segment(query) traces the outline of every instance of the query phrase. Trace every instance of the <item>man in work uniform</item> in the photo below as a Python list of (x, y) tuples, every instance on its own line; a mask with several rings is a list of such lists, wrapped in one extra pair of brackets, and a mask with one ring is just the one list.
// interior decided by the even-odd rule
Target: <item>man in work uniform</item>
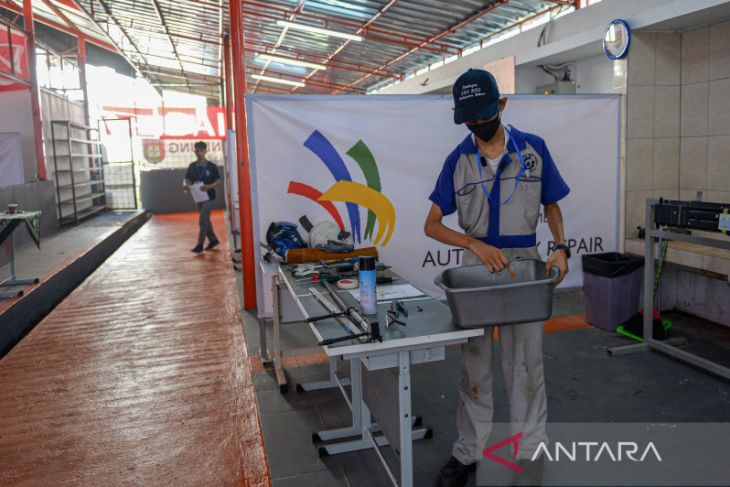
[[(186, 191), (194, 184), (198, 182), (202, 183), (201, 190), (207, 191), (209, 200), (200, 203), (196, 203), (199, 211), (199, 231), (197, 244), (191, 251), (198, 254), (206, 250), (211, 250), (220, 243), (214, 232), (210, 217), (216, 195), (215, 188), (222, 183), (217, 166), (206, 159), (207, 149), (207, 145), (204, 141), (199, 141), (194, 144), (194, 149), (196, 156), (196, 161), (191, 163), (187, 169), (183, 183), (184, 191)], [(208, 244), (204, 249), (203, 245), (207, 236)]]
[[(471, 133), (448, 155), (430, 198), (432, 205), (425, 224), (425, 234), (443, 243), (464, 248), (462, 265), (485, 264), (491, 272), (499, 272), (506, 268), (511, 260), (539, 259), (535, 235), (541, 203), (557, 248), (548, 258), (546, 271), (555, 266), (560, 270), (559, 283), (568, 271), (569, 248), (564, 244), (562, 217), (558, 204), (569, 192), (542, 138), (501, 124), (501, 114), (507, 103), (507, 98), (501, 98), (494, 78), (487, 70), (471, 69), (458, 78), (453, 87), (455, 124), (465, 123)], [(492, 328), (487, 328), (485, 334), (462, 345), (462, 376), (457, 413), (458, 438), (454, 444), (451, 457), (438, 476), (437, 486), (463, 486), (481, 458), (492, 427), (493, 413), (492, 373), (493, 343)], [(509, 403), (510, 422), (520, 424), (524, 435), (520, 443), (517, 461), (525, 465), (545, 437), (547, 410), (542, 354), (543, 322), (500, 327), (502, 364)], [(458, 222), (464, 233), (447, 228), (441, 218), (458, 211)]]

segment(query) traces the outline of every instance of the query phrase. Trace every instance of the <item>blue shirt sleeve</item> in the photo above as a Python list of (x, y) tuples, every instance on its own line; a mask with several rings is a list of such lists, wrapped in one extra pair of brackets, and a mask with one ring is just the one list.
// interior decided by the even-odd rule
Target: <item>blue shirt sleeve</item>
[(555, 203), (562, 199), (569, 194), (570, 189), (559, 172), (545, 143), (543, 141), (542, 148), (542, 160), (543, 164), (542, 173), (542, 181), (541, 204), (546, 205)]
[(441, 209), (442, 215), (450, 215), (456, 211), (455, 191), (453, 181), (455, 167), (459, 157), (458, 147), (448, 156), (444, 164), (433, 191), (428, 198)]

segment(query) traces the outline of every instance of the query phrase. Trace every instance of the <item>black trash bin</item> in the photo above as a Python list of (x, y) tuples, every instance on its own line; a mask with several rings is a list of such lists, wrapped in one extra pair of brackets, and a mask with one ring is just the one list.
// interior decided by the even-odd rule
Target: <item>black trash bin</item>
[(615, 252), (582, 255), (582, 259), (586, 320), (594, 326), (613, 332), (619, 326), (639, 311), (639, 305), (644, 261), (643, 257), (631, 256)]

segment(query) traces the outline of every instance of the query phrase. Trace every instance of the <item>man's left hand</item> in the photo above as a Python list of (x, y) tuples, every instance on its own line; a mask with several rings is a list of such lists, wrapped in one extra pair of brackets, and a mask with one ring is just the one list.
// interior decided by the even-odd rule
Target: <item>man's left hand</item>
[(546, 265), (546, 272), (549, 276), (552, 267), (557, 267), (560, 273), (558, 277), (553, 285), (555, 287), (564, 279), (565, 275), (569, 272), (568, 261), (567, 257), (564, 251), (559, 249), (553, 252), (548, 258)]
[(207, 191), (209, 189), (208, 185), (202, 184), (200, 187), (201, 190), (203, 191)]

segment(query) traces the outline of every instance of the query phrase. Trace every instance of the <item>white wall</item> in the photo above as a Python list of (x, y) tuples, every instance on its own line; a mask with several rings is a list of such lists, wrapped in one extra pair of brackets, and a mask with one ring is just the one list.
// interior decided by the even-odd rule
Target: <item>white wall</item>
[[(600, 54), (579, 60), (569, 66), (571, 73), (571, 79), (576, 82), (576, 94), (614, 94), (613, 83), (613, 62), (604, 55)], [(537, 88), (554, 82), (554, 78), (536, 66), (530, 65), (516, 66), (516, 91), (520, 94), (535, 94)], [(562, 68), (555, 71), (562, 74)]]
[[(663, 197), (672, 199), (693, 200), (698, 191), (703, 192), (704, 201), (730, 203), (730, 159), (726, 156), (730, 151), (730, 67), (730, 20), (681, 33), (636, 32), (628, 58), (627, 101), (627, 209), (626, 232), (628, 237), (637, 237), (636, 227), (644, 222), (644, 201), (651, 197)], [(708, 234), (708, 237), (725, 238), (718, 234)]]
[(36, 163), (35, 138), (33, 124), (31, 105), (30, 90), (19, 90), (15, 91), (0, 92), (0, 132), (11, 132), (20, 133), (21, 137), (24, 166), (24, 172), (25, 182), (29, 182), (37, 180), (36, 175), (37, 170)]
[(604, 55), (600, 54), (592, 57), (585, 58), (577, 62), (576, 85), (576, 93), (583, 94), (608, 93), (613, 93), (613, 62)]

